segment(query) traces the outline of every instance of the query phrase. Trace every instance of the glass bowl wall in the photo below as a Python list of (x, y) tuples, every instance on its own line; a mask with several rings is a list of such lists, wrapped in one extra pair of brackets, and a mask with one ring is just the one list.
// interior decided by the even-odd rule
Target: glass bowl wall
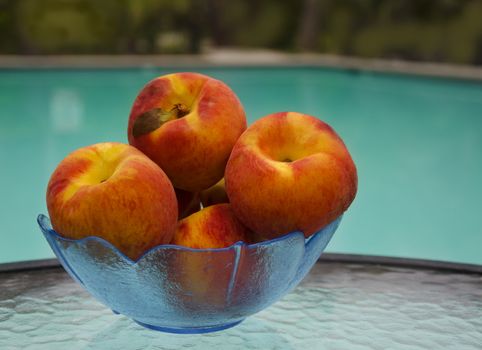
[(92, 236), (78, 240), (63, 238), (52, 229), (49, 218), (39, 214), (38, 223), (49, 244), (65, 270), (93, 296), (115, 312), (125, 315), (145, 327), (162, 331), (178, 333), (204, 333), (232, 327), (247, 317), (262, 310), (278, 300), (295, 287), (309, 271), (325, 248), (339, 225), (341, 217), (308, 238), (300, 232), (294, 232), (276, 239), (249, 245), (239, 242), (227, 248), (215, 249), (193, 249), (172, 245), (160, 245), (148, 251), (136, 261), (132, 261), (110, 243), (98, 237)]

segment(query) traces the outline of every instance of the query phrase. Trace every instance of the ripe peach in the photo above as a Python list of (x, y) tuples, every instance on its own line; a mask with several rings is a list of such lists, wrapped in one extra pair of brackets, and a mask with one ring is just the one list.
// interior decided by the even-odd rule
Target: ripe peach
[(271, 239), (298, 230), (309, 236), (338, 217), (349, 207), (355, 196), (357, 189), (357, 172), (351, 157), (342, 140), (329, 125), (314, 117), (294, 112), (282, 112), (263, 117), (250, 126), (243, 134), (235, 145), (227, 165), (225, 176), (227, 193), (233, 210), (240, 221), (264, 239)]
[(177, 203), (173, 187), (166, 175), (154, 162), (135, 148), (121, 143), (101, 143), (76, 150), (63, 159), (52, 174), (47, 189), (47, 205), (54, 230), (64, 237), (78, 239), (88, 236), (98, 236), (110, 242), (131, 259), (136, 259), (147, 250), (156, 245), (169, 243), (175, 233), (177, 221)]
[(171, 243), (177, 245), (200, 249), (209, 248), (220, 248), (227, 247), (239, 241), (249, 242), (250, 231), (241, 223), (237, 219), (234, 215), (229, 204), (218, 204), (202, 209), (202, 210), (187, 217), (179, 222), (177, 230)]
[(246, 128), (246, 119), (242, 105), (232, 90), (222, 82), (207, 76), (195, 73), (176, 73), (159, 77), (150, 82), (141, 90), (134, 103), (129, 117), (128, 130), (129, 143), (139, 149), (160, 166), (166, 173), (176, 188), (192, 192), (203, 190), (213, 185), (223, 177), (225, 166), (233, 146), (237, 139)]

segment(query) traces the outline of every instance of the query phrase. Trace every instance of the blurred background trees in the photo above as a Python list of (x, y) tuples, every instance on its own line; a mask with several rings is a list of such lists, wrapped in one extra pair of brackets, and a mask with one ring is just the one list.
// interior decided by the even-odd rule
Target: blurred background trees
[(473, 64), (482, 64), (482, 0), (235, 0), (228, 1), (220, 0), (101, 0), (0, 0), (0, 54), (135, 54), (198, 53), (209, 48), (224, 47), (273, 49), (294, 52), (314, 52), (365, 57), (375, 57)]

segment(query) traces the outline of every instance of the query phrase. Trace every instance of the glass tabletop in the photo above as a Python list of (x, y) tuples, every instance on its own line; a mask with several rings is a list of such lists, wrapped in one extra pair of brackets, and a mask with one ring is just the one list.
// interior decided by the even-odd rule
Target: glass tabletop
[(276, 304), (249, 318), (236, 327), (223, 331), (201, 335), (180, 335), (163, 333), (143, 328), (124, 316), (116, 315), (90, 296), (60, 268), (0, 273), (0, 349), (116, 349), (123, 348), (146, 349), (190, 349), (205, 348), (236, 349), (415, 349), (480, 349), (482, 345), (482, 275), (477, 273), (452, 272), (444, 270), (323, 261), (319, 261), (300, 285)]

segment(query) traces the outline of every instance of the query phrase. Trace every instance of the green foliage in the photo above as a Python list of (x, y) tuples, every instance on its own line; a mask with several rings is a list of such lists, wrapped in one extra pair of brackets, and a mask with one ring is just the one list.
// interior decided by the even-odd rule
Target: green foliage
[(423, 20), (417, 17), (400, 19), (393, 18), (393, 14), (397, 10), (393, 8), (382, 9), (381, 14), (373, 23), (361, 29), (356, 36), (353, 43), (353, 54), (368, 57), (396, 57), (408, 59), (442, 61), (461, 63), (477, 63), (477, 48), (482, 42), (482, 3), (474, 1), (469, 3), (464, 7), (459, 9), (455, 12), (443, 15), (438, 11), (428, 16), (432, 20)]
[(259, 47), (293, 51), (311, 51), (368, 57), (381, 57), (449, 62), (482, 64), (482, 0), (270, 0), (176, 0), (4, 0), (0, 0), (0, 53), (31, 53), (44, 54), (67, 53), (192, 53), (200, 51), (201, 43), (210, 43), (215, 46)]
[(41, 53), (61, 53), (70, 52), (75, 53), (87, 51), (93, 52), (110, 51), (115, 48), (118, 31), (116, 20), (121, 14), (116, 0), (105, 0), (100, 2), (93, 0), (23, 0), (18, 2), (15, 12), (16, 29), (22, 45), (28, 52)]
[(12, 14), (14, 10), (14, 3), (9, 0), (0, 0), (0, 53), (3, 52), (8, 53), (15, 52), (18, 48), (18, 39), (16, 31), (14, 30), (15, 26), (14, 18)]

